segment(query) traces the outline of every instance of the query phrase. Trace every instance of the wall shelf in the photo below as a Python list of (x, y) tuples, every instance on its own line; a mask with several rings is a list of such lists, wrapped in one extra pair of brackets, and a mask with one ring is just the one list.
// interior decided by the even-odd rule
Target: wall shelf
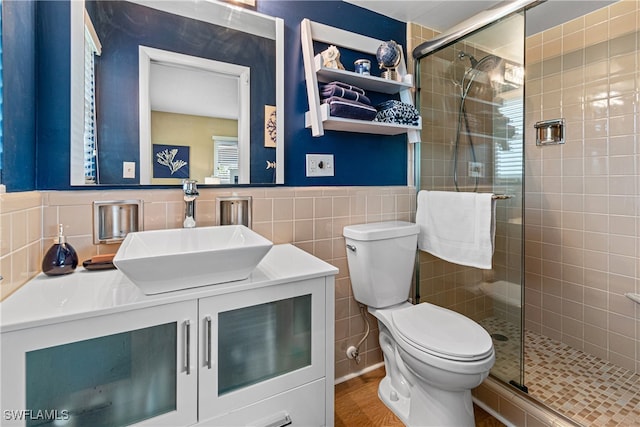
[(314, 40), (320, 42), (375, 56), (378, 48), (384, 41), (303, 19), (301, 23), (301, 37), (309, 110), (305, 115), (305, 127), (311, 129), (312, 135), (316, 137), (324, 135), (324, 130), (331, 130), (384, 135), (390, 135), (407, 134), (409, 142), (415, 143), (420, 141), (421, 119), (418, 126), (405, 126), (400, 124), (384, 123), (370, 121), (347, 119), (339, 117), (332, 117), (329, 112), (329, 106), (320, 103), (318, 83), (326, 83), (334, 81), (339, 81), (359, 87), (366, 90), (392, 95), (398, 94), (402, 102), (414, 105), (412, 92), (413, 84), (413, 75), (407, 74), (406, 65), (403, 57), (397, 69), (398, 81), (385, 79), (380, 77), (362, 75), (351, 71), (327, 68), (322, 66), (321, 56), (315, 54), (313, 46)]
[[(325, 130), (346, 131), (358, 133), (363, 133), (383, 135), (397, 135), (406, 133), (411, 130), (420, 131), (421, 127), (421, 118), (418, 126), (407, 126), (399, 124), (387, 123), (371, 121), (359, 120), (336, 117), (330, 115), (328, 104), (321, 104), (319, 107), (324, 131)], [(305, 128), (311, 128), (311, 117), (310, 112), (306, 112), (305, 117)]]
[[(317, 81), (321, 83), (328, 83), (334, 81), (339, 81), (359, 87), (363, 89), (388, 94), (397, 94), (404, 90), (409, 90), (413, 88), (413, 75), (406, 74), (403, 81), (390, 80), (375, 76), (369, 76), (360, 74), (350, 71), (323, 67), (321, 64), (321, 55), (316, 55), (314, 59), (315, 69), (317, 77)], [(409, 81), (407, 84), (405, 81)]]

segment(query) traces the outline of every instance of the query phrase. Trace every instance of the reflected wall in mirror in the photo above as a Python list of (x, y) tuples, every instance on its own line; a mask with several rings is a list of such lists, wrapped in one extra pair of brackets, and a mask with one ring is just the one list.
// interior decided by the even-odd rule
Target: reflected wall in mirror
[[(153, 151), (152, 128), (174, 128), (176, 117), (164, 113), (183, 114), (183, 132), (175, 131), (173, 137), (165, 136), (157, 140), (158, 145), (190, 146), (187, 140), (192, 130), (185, 123), (197, 117), (213, 117), (227, 123), (197, 125), (207, 129), (207, 152), (189, 149), (193, 163), (188, 176), (202, 184), (215, 182), (216, 172), (212, 166), (216, 164), (214, 136), (235, 137), (238, 141), (238, 172), (229, 166), (220, 179), (220, 183), (234, 182), (236, 172), (238, 183), (264, 184), (283, 183), (283, 150), (279, 135), (276, 149), (265, 147), (265, 105), (276, 105), (277, 127), (283, 128), (283, 20), (218, 2), (147, 0), (124, 1), (90, 0), (83, 3), (102, 47), (101, 56), (95, 56), (95, 128), (97, 171), (97, 185), (174, 184), (178, 179), (154, 181), (152, 162)], [(247, 102), (242, 95), (244, 73), (236, 71), (210, 71), (237, 81), (237, 103), (221, 90), (219, 96), (209, 95), (211, 106), (223, 107), (221, 115), (203, 115), (199, 112), (158, 110), (164, 114), (151, 114), (153, 90), (148, 93), (152, 98), (140, 98), (145, 90), (139, 82), (145, 80), (141, 74), (140, 46), (173, 54), (188, 61), (149, 60), (149, 70), (152, 63), (194, 68), (201, 73), (204, 69), (198, 60), (247, 70)], [(84, 65), (80, 65), (84, 31), (82, 2), (73, 1), (72, 10), (72, 102), (71, 185), (85, 185), (83, 129), (84, 106), (81, 83)], [(124, 162), (135, 163), (134, 178), (124, 178)], [(229, 120), (238, 120), (235, 133), (229, 129)], [(186, 100), (187, 104), (196, 105), (196, 101)], [(278, 167), (268, 169), (275, 162)]]

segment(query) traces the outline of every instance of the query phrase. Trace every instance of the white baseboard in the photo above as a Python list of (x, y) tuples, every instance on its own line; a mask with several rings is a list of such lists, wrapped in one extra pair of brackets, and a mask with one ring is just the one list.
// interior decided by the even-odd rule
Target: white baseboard
[(379, 362), (378, 364), (372, 365), (361, 370), (357, 372), (346, 375), (342, 377), (338, 378), (335, 379), (334, 384), (336, 385), (351, 379), (362, 375), (369, 372), (377, 369), (384, 366), (384, 362)]

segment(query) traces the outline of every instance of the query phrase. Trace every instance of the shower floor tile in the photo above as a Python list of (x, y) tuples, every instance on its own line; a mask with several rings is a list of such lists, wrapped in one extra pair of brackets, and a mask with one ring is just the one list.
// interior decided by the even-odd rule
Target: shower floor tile
[(478, 322), (492, 335), (496, 356), (496, 361), (491, 371), (493, 375), (506, 382), (513, 380), (520, 383), (520, 359), (522, 357), (519, 344), (521, 340), (519, 326), (509, 322), (493, 317), (489, 317)]
[[(585, 426), (640, 426), (640, 374), (625, 369), (551, 339), (529, 331), (525, 331), (525, 384), (528, 388), (530, 395), (552, 409)], [(520, 354), (518, 346), (519, 332), (517, 325), (511, 325), (494, 317), (480, 322), (491, 334), (499, 334), (508, 337), (508, 341), (493, 340), (496, 351), (496, 364), (492, 373), (500, 378), (519, 380), (518, 370)]]

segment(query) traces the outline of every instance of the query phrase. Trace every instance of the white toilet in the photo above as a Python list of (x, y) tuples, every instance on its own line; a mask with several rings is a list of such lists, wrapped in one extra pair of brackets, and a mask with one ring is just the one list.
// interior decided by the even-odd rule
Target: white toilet
[(355, 300), (368, 306), (368, 311), (378, 319), (380, 333), (379, 340), (384, 356), (386, 375), (380, 384), (378, 393), (381, 400), (408, 426), (474, 426), (474, 421), (471, 389), (477, 386), (487, 377), (495, 359), (493, 344), (490, 336), (480, 325), (468, 318), (450, 310), (427, 303), (413, 305), (407, 302), (411, 285), (417, 247), (418, 225), (409, 222), (393, 221), (349, 226), (344, 228), (350, 276)]

